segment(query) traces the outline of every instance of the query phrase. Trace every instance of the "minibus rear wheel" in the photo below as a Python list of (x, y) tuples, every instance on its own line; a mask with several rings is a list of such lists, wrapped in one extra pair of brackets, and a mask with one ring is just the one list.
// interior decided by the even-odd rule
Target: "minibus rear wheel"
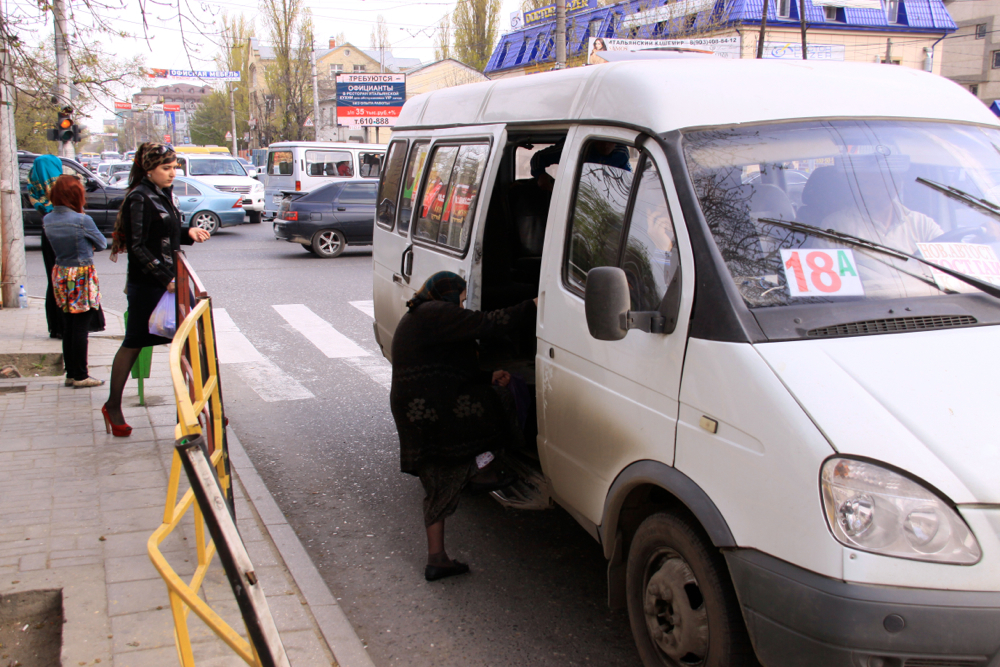
[(657, 513), (646, 518), (640, 525), (630, 546), (627, 564), (626, 581), (627, 604), (633, 636), (645, 667), (750, 667), (758, 664), (748, 637), (738, 603), (723, 558), (702, 533), (685, 518), (666, 513)]

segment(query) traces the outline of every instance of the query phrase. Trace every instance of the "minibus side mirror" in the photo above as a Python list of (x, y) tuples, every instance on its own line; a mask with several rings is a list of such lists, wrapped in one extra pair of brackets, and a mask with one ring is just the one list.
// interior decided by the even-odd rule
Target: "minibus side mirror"
[(592, 336), (599, 340), (615, 341), (624, 338), (629, 330), (636, 329), (649, 333), (670, 334), (676, 327), (680, 298), (680, 276), (678, 271), (673, 276), (658, 311), (631, 311), (629, 286), (625, 272), (617, 267), (597, 267), (588, 272), (585, 294), (585, 310), (588, 328)]
[(629, 289), (625, 272), (617, 267), (597, 267), (588, 271), (585, 295), (585, 309), (587, 325), (591, 335), (598, 340), (613, 341), (623, 339), (627, 333), (626, 323), (630, 300)]

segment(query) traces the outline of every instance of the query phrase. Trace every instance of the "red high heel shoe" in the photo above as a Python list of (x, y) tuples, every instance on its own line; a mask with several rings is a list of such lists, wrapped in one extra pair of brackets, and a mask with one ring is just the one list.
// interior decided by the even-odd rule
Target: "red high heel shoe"
[(116, 424), (112, 422), (105, 404), (101, 410), (104, 420), (106, 428), (106, 432), (116, 437), (129, 437), (133, 429), (126, 423), (120, 424)]

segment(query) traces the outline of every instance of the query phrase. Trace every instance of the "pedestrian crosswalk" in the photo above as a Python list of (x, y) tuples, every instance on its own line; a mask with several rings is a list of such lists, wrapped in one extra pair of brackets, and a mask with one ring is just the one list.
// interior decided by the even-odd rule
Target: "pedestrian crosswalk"
[[(310, 399), (316, 397), (311, 391), (256, 348), (224, 308), (214, 308), (214, 313), (219, 363), (230, 369), (264, 401), (271, 402)], [(377, 384), (388, 390), (391, 384), (391, 366), (377, 350), (369, 350), (339, 331), (304, 304), (283, 304), (271, 306), (276, 314), (282, 318), (289, 328), (303, 337), (325, 356), (336, 363), (342, 363), (366, 375)], [(373, 319), (374, 315), (373, 301), (353, 301), (348, 303)]]

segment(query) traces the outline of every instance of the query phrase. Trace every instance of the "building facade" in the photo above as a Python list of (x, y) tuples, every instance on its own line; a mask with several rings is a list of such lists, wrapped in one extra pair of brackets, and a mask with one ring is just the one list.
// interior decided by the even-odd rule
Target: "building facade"
[(178, 104), (181, 110), (172, 112), (136, 110), (132, 112), (132, 121), (148, 135), (148, 140), (162, 140), (162, 136), (170, 136), (172, 144), (190, 143), (189, 123), (202, 99), (214, 90), (207, 85), (195, 85), (183, 83), (172, 83), (164, 86), (143, 88), (131, 97), (133, 105), (138, 106), (156, 104)]
[(1000, 0), (979, 0), (975, 2), (960, 0), (946, 0), (946, 5), (957, 25), (958, 30), (943, 41), (942, 75), (962, 85), (988, 105), (1000, 98), (1000, 31), (1000, 8)]
[[(957, 29), (942, 0), (870, 0), (866, 3), (846, 0), (804, 0), (807, 35), (807, 56), (815, 59), (872, 62), (890, 61), (895, 64), (940, 72), (941, 39)], [(755, 58), (764, 5), (762, 0), (679, 0), (673, 3), (662, 0), (630, 0), (598, 8), (584, 7), (567, 16), (567, 65), (572, 66), (585, 64), (590, 37), (651, 40), (706, 38), (725, 38), (735, 40), (737, 57)], [(550, 69), (555, 65), (555, 19), (547, 16), (521, 29), (509, 32), (500, 39), (484, 72), (492, 78), (522, 75)], [(795, 0), (768, 0), (764, 58), (801, 59), (800, 3)], [(869, 8), (834, 6), (845, 4), (869, 4)]]

